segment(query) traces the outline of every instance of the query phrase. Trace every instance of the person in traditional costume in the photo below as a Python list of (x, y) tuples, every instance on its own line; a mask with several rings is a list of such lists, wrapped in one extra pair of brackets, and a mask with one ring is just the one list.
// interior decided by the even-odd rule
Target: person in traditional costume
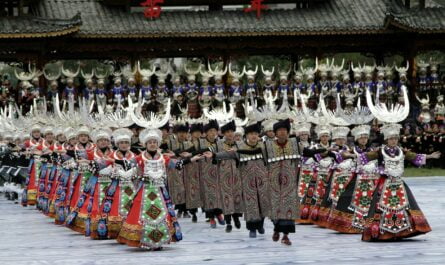
[[(350, 149), (347, 144), (346, 146), (347, 136), (350, 131), (348, 127), (334, 127), (332, 131), (332, 138), (335, 142), (333, 146), (334, 150), (331, 151), (335, 161), (329, 189), (326, 190), (327, 197), (327, 201), (322, 203), (320, 208), (319, 221), (318, 225), (325, 227), (329, 227), (332, 222), (334, 222), (343, 217), (342, 213), (335, 210), (339, 200), (342, 195), (349, 186), (349, 185), (353, 186), (353, 180), (355, 180), (355, 164), (353, 160), (353, 155), (350, 154)], [(356, 232), (351, 227), (351, 233)], [(328, 211), (324, 210), (328, 209)]]
[(70, 210), (70, 197), (71, 191), (70, 187), (71, 185), (72, 179), (75, 173), (76, 164), (73, 157), (67, 154), (68, 151), (71, 155), (73, 151), (74, 152), (77, 141), (77, 133), (74, 129), (69, 127), (64, 132), (68, 141), (63, 144), (62, 148), (61, 161), (61, 174), (58, 181), (56, 189), (54, 199), (55, 217), (55, 224), (64, 224), (67, 216)]
[[(236, 228), (240, 230), (241, 224), (239, 219), (244, 211), (244, 202), (242, 198), (242, 181), (240, 172), (237, 167), (237, 162), (234, 160), (220, 160), (218, 163), (218, 171), (219, 175), (218, 177), (222, 207), (226, 224), (226, 232), (232, 232), (232, 218)], [(218, 151), (227, 151), (231, 150), (235, 151), (238, 147), (235, 141), (235, 134), (236, 128), (235, 121), (232, 121), (222, 126), (221, 127), (221, 132), (224, 136), (224, 139), (217, 142), (218, 148), (217, 146)]]
[(40, 166), (41, 164), (39, 156), (34, 154), (35, 148), (40, 144), (42, 140), (41, 135), (41, 128), (39, 124), (34, 124), (31, 128), (31, 139), (24, 142), (25, 154), (30, 157), (29, 174), (25, 183), (25, 188), (22, 194), (22, 198), (21, 202), (22, 206), (35, 205), (37, 202), (37, 188), (38, 178), (40, 171)]
[(280, 240), (280, 233), (284, 233), (280, 242), (286, 245), (291, 245), (291, 241), (288, 237), (288, 233), (295, 233), (295, 220), (298, 218), (299, 204), (297, 193), (298, 170), (300, 162), (300, 157), (298, 147), (298, 143), (296, 138), (289, 138), (290, 128), (290, 119), (278, 121), (272, 126), (277, 139), (272, 141), (266, 141), (265, 146), (267, 155), (266, 159), (268, 167), (268, 174), (270, 189), (271, 212), (270, 217), (274, 224), (274, 232), (272, 238), (274, 242)]
[(136, 172), (136, 157), (134, 153), (130, 151), (132, 131), (126, 128), (121, 128), (114, 131), (112, 135), (117, 150), (111, 152), (107, 159), (111, 164), (106, 168), (100, 170), (99, 173), (103, 182), (101, 185), (106, 190), (99, 196), (103, 196), (99, 210), (98, 216), (100, 217), (97, 224), (93, 224), (92, 237), (99, 239), (114, 239), (118, 237), (122, 224), (126, 217), (131, 207), (133, 198), (136, 191), (134, 179)]
[[(201, 197), (200, 172), (200, 167), (195, 164), (189, 164), (184, 166), (183, 173), (184, 171), (184, 182), (186, 198), (186, 207), (188, 211), (192, 216), (192, 222), (197, 223), (197, 215), (198, 208), (201, 208), (203, 206)], [(199, 122), (190, 125), (190, 144), (193, 151), (192, 154), (197, 154), (199, 149), (201, 136), (203, 131), (203, 124)], [(202, 163), (198, 161), (197, 163)]]
[[(244, 207), (244, 215), (246, 222), (246, 227), (249, 231), (249, 238), (257, 238), (257, 231), (260, 235), (265, 233), (264, 226), (264, 219), (270, 216), (271, 205), (270, 196), (270, 185), (268, 172), (264, 162), (265, 149), (264, 145), (259, 136), (261, 132), (261, 124), (255, 121), (244, 128), (246, 140), (237, 143), (237, 149), (211, 154), (216, 160), (231, 159), (235, 159), (238, 164), (238, 169), (242, 184), (242, 196)], [(205, 155), (208, 156), (207, 152)]]
[(72, 178), (70, 185), (70, 212), (67, 217), (65, 225), (75, 231), (84, 234), (85, 232), (85, 220), (87, 216), (87, 205), (86, 201), (89, 197), (89, 181), (93, 174), (94, 166), (88, 158), (88, 153), (94, 150), (95, 146), (94, 144), (90, 142), (91, 136), (90, 138), (91, 131), (89, 127), (82, 125), (77, 132), (78, 143), (75, 145), (74, 150), (67, 151), (67, 155), (71, 156), (77, 164), (77, 167)]
[(370, 126), (368, 125), (360, 125), (353, 128), (351, 132), (355, 140), (355, 145), (353, 148), (353, 152), (357, 157), (355, 160), (355, 174), (353, 178), (347, 186), (343, 194), (339, 197), (337, 205), (334, 209), (332, 209), (328, 220), (329, 224), (328, 228), (329, 228), (342, 233), (361, 233), (364, 227), (364, 218), (367, 216), (372, 198), (372, 195), (375, 189), (378, 177), (376, 173), (376, 164), (377, 160), (367, 161), (360, 160), (360, 154), (371, 151), (372, 149), (369, 142)]
[(335, 160), (328, 154), (331, 149), (330, 141), (331, 133), (331, 128), (329, 125), (319, 124), (316, 128), (316, 132), (320, 143), (315, 144), (313, 148), (317, 150), (321, 150), (324, 152), (316, 152), (313, 156), (316, 163), (314, 166), (314, 173), (317, 177), (314, 190), (313, 197), (313, 204), (310, 210), (310, 217), (313, 223), (318, 224), (319, 222), (319, 218), (320, 208), (327, 191), (332, 173), (332, 167)]
[(112, 133), (110, 129), (106, 128), (97, 128), (92, 133), (92, 139), (96, 146), (93, 150), (88, 153), (88, 157), (94, 164), (94, 173), (90, 179), (85, 192), (87, 192), (89, 199), (87, 209), (88, 216), (85, 220), (85, 236), (91, 236), (92, 239), (106, 239), (106, 226), (107, 220), (100, 213), (107, 194), (108, 189), (112, 181), (112, 179), (106, 169), (113, 161), (110, 157), (113, 151), (111, 148), (111, 139)]
[(53, 152), (53, 157), (54, 167), (56, 167), (56, 171), (53, 179), (48, 181), (46, 189), (46, 195), (48, 199), (48, 204), (49, 206), (47, 214), (50, 218), (55, 218), (55, 204), (56, 192), (62, 172), (62, 155), (64, 151), (64, 144), (66, 140), (65, 132), (61, 128), (57, 128), (54, 133), (56, 141), (54, 145)]
[(36, 154), (40, 154), (41, 164), (39, 175), (38, 185), (37, 204), (38, 209), (44, 212), (48, 209), (48, 202), (47, 197), (45, 200), (46, 187), (49, 177), (54, 178), (55, 167), (53, 167), (52, 154), (54, 147), (55, 140), (53, 128), (48, 126), (43, 128), (43, 139), (40, 144), (36, 148)]
[(162, 154), (159, 149), (162, 138), (160, 129), (155, 129), (147, 128), (140, 133), (140, 142), (146, 146), (146, 150), (136, 157), (138, 172), (136, 181), (136, 193), (133, 199), (130, 210), (117, 239), (118, 242), (134, 247), (138, 247), (151, 250), (161, 250), (163, 245), (182, 240), (182, 235), (169, 194), (166, 188), (166, 168), (176, 168), (180, 169), (183, 165), (200, 158), (199, 155), (187, 160), (176, 160)]
[(346, 144), (347, 136), (350, 131), (348, 127), (338, 126), (332, 129), (332, 139), (335, 141), (327, 155), (333, 158), (332, 175), (325, 190), (325, 194), (321, 203), (319, 212), (318, 219), (315, 223), (320, 226), (324, 227), (328, 227), (329, 223), (328, 219), (331, 213), (332, 208), (336, 206), (339, 198), (354, 177), (353, 168), (354, 170), (354, 164), (350, 153), (350, 149)]
[[(168, 188), (169, 192), (172, 202), (175, 206), (175, 208), (178, 212), (177, 217), (180, 218), (182, 217), (187, 218), (191, 218), (187, 211), (186, 202), (186, 192), (184, 182), (185, 175), (183, 170), (178, 170), (173, 168), (171, 169), (167, 169), (167, 176)], [(176, 137), (171, 137), (169, 142), (170, 144), (169, 149), (175, 153), (177, 157), (180, 157), (181, 153), (186, 150), (190, 148), (190, 144), (187, 140), (188, 128), (188, 124), (184, 123), (184, 122), (180, 120), (175, 123), (174, 130)]]
[(362, 240), (369, 242), (395, 240), (411, 237), (430, 232), (431, 228), (419, 207), (411, 191), (402, 178), (404, 171), (404, 161), (407, 160), (418, 166), (425, 164), (427, 159), (436, 159), (440, 157), (441, 153), (437, 152), (430, 154), (417, 154), (413, 152), (405, 150), (399, 147), (400, 130), (402, 127), (397, 122), (403, 121), (409, 115), (409, 103), (406, 86), (402, 86), (401, 90), (405, 100), (404, 106), (397, 105), (390, 111), (378, 105), (374, 106), (369, 91), (367, 91), (367, 103), (373, 115), (379, 120), (387, 123), (382, 126), (381, 131), (383, 132), (385, 143), (377, 150), (360, 154), (362, 160), (367, 161), (378, 159), (379, 172), (380, 176), (376, 189), (373, 195), (364, 230), (362, 234)]
[[(206, 213), (206, 217), (209, 218), (211, 228), (216, 228), (216, 224), (215, 217), (220, 225), (225, 225), (223, 213), (221, 209), (222, 205), (218, 180), (218, 165), (213, 163), (211, 159), (206, 158), (205, 160), (199, 162), (200, 170), (201, 194), (203, 203), (203, 207)], [(199, 146), (198, 150), (214, 150), (214, 152), (218, 152), (217, 137), (219, 126), (217, 120), (210, 120), (204, 127), (204, 131), (207, 137), (199, 139)]]
[(302, 157), (301, 158), (301, 162), (298, 185), (298, 196), (300, 200), (300, 215), (298, 219), (297, 218), (297, 223), (302, 224), (312, 224), (312, 221), (309, 215), (313, 205), (315, 204), (314, 197), (315, 187), (317, 180), (317, 164), (316, 159), (314, 156), (319, 153), (327, 151), (325, 148), (316, 148), (315, 146), (309, 145), (309, 140), (311, 125), (310, 123), (303, 123), (297, 125), (297, 132), (300, 146), (299, 146)]

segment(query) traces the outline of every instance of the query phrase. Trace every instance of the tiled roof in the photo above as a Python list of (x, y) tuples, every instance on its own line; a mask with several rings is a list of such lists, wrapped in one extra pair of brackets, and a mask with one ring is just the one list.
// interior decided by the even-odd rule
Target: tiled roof
[(0, 38), (21, 38), (44, 37), (51, 37), (65, 35), (78, 31), (81, 24), (80, 14), (75, 14), (67, 19), (51, 19), (33, 16), (17, 17), (4, 17), (0, 18)]
[(254, 13), (247, 14), (242, 11), (216, 11), (212, 12), (206, 11), (164, 11), (159, 19), (152, 20), (145, 18), (142, 13), (128, 13), (124, 8), (107, 6), (96, 0), (42, 0), (34, 12), (42, 17), (63, 18), (71, 17), (78, 12), (81, 12), (83, 22), (79, 34), (84, 37), (135, 37), (204, 36), (261, 35), (301, 35), (324, 34), (372, 33), (384, 30), (384, 22), (386, 5), (384, 0), (334, 0), (321, 3), (306, 9), (284, 10), (266, 10), (258, 21)]
[(28, 19), (20, 18), (0, 18), (0, 34), (20, 34), (26, 38), (26, 34), (61, 34), (75, 33), (75, 37), (100, 38), (151, 38), (174, 37), (212, 37), (237, 36), (307, 35), (352, 34), (370, 34), (391, 32), (387, 25), (392, 25), (401, 30), (420, 32), (445, 32), (445, 7), (434, 7), (422, 9), (406, 9), (401, 0), (332, 0), (314, 4), (310, 8), (287, 10), (265, 10), (260, 20), (256, 19), (255, 13), (246, 14), (242, 11), (163, 11), (160, 18), (152, 20), (145, 18), (142, 12), (130, 13), (124, 7), (104, 5), (101, 0), (41, 0), (30, 11), (35, 17)]

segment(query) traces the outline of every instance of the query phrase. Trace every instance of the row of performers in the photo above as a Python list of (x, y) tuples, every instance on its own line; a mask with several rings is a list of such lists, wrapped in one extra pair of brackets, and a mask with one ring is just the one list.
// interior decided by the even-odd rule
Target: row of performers
[[(429, 158), (438, 158), (441, 153), (417, 154), (398, 147), (400, 124), (389, 124), (382, 127), (385, 143), (377, 149), (370, 148), (368, 143), (370, 127), (366, 125), (357, 126), (351, 132), (357, 142), (353, 148), (345, 144), (350, 129), (343, 127), (317, 126), (318, 144), (309, 143), (310, 125), (300, 126), (298, 138), (289, 138), (290, 120), (280, 120), (273, 125), (274, 138), (260, 139), (261, 127), (258, 122), (245, 127), (245, 140), (234, 142), (235, 123), (231, 122), (220, 127), (215, 120), (203, 126), (176, 126), (176, 137), (171, 137), (167, 130), (143, 129), (138, 138), (145, 148), (137, 155), (130, 150), (132, 131), (120, 128), (111, 133), (105, 129), (98, 129), (91, 133), (83, 126), (77, 132), (55, 133), (50, 127), (43, 130), (44, 137), (40, 140), (40, 129), (35, 127), (22, 149), (31, 158), (28, 176), (22, 202), (24, 206), (36, 204), (41, 211), (54, 218), (56, 224), (64, 224), (74, 230), (96, 239), (116, 238), (120, 243), (152, 249), (158, 249), (168, 242), (181, 240), (182, 236), (174, 208), (181, 214), (191, 213), (196, 223), (196, 210), (203, 207), (212, 227), (226, 224), (226, 232), (232, 231), (232, 220), (237, 229), (241, 226), (239, 218), (244, 215), (250, 238), (264, 233), (264, 218), (270, 218), (274, 225), (273, 240), (290, 246), (289, 233), (295, 233), (295, 223), (314, 224), (344, 233), (362, 233), (362, 240), (369, 241), (394, 240), (426, 233), (431, 230), (408, 187), (402, 179), (405, 159), (421, 166)], [(225, 136), (218, 140), (218, 129)], [(112, 138), (115, 144), (114, 149), (109, 147)], [(206, 137), (200, 137), (203, 130)]]
[[(330, 94), (341, 93), (342, 96), (351, 95), (358, 93), (362, 94), (365, 88), (371, 89), (374, 94), (378, 89), (380, 96), (388, 93), (397, 95), (402, 85), (406, 84), (405, 81), (397, 83), (388, 82), (382, 79), (376, 80), (361, 81), (360, 79), (351, 82), (346, 77), (341, 81), (320, 80), (316, 82), (312, 78), (304, 82), (301, 76), (297, 76), (293, 83), (286, 78), (282, 78), (278, 84), (271, 80), (266, 80), (263, 86), (259, 87), (254, 79), (250, 79), (243, 85), (236, 77), (232, 80), (230, 85), (226, 89), (222, 79), (217, 79), (213, 85), (206, 79), (199, 84), (193, 79), (184, 85), (180, 83), (180, 79), (174, 81), (171, 87), (167, 86), (163, 79), (156, 86), (152, 86), (149, 79), (143, 79), (141, 85), (137, 86), (134, 79), (130, 79), (127, 85), (122, 85), (119, 78), (109, 90), (102, 79), (96, 85), (90, 79), (86, 84), (84, 88), (77, 88), (71, 79), (61, 93), (62, 98), (67, 99), (71, 96), (75, 98), (80, 97), (87, 99), (104, 99), (109, 103), (119, 101), (124, 101), (129, 96), (136, 100), (139, 96), (146, 98), (150, 98), (155, 95), (160, 94), (164, 96), (187, 96), (188, 93), (194, 93), (204, 96), (212, 96), (219, 95), (231, 97), (235, 95), (243, 95), (250, 94), (259, 95), (269, 91), (276, 93), (280, 96), (286, 91), (291, 97), (295, 89), (300, 93), (318, 95), (322, 90), (325, 95)], [(38, 81), (33, 85), (22, 88), (18, 100), (25, 101), (29, 98), (39, 97), (43, 96)], [(49, 100), (56, 94), (60, 93), (60, 89), (59, 84), (55, 81), (51, 81), (47, 94)]]

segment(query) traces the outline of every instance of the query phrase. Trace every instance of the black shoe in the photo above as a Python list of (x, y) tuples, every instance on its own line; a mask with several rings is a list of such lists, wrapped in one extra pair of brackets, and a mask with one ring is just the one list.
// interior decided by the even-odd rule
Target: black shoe
[(197, 217), (195, 213), (192, 217), (192, 221), (193, 223), (197, 223)]
[(226, 227), (225, 231), (228, 233), (230, 233), (232, 230), (232, 225), (228, 224)]
[(241, 224), (239, 218), (234, 218), (234, 224), (237, 229), (240, 229), (241, 228)]
[(265, 232), (264, 228), (262, 227), (258, 229), (258, 233), (260, 234), (264, 234)]

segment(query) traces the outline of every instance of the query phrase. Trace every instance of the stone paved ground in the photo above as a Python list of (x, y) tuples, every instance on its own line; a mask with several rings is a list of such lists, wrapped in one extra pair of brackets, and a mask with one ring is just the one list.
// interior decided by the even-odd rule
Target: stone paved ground
[(93, 241), (66, 228), (54, 225), (48, 218), (31, 208), (25, 208), (0, 198), (0, 264), (59, 264), (63, 265), (102, 264), (281, 264), (289, 263), (296, 264), (339, 264), (343, 265), (352, 264), (402, 264), (406, 265), (433, 264), (445, 264), (445, 177), (425, 177), (423, 178), (408, 178), (407, 182), (410, 186), (420, 206), (426, 215), (433, 229), (431, 233), (401, 242), (393, 243), (365, 243), (360, 241), (360, 235), (342, 235), (332, 231), (311, 226), (297, 226), (297, 233), (291, 236), (294, 245), (288, 247), (271, 241), (272, 224), (267, 220), (266, 234), (255, 239), (249, 239), (245, 229), (235, 230), (228, 235), (222, 226), (212, 231), (201, 215), (198, 224), (192, 224), (189, 219), (180, 219), (185, 239), (179, 243), (170, 245), (160, 252), (149, 252), (120, 245), (114, 241)]

